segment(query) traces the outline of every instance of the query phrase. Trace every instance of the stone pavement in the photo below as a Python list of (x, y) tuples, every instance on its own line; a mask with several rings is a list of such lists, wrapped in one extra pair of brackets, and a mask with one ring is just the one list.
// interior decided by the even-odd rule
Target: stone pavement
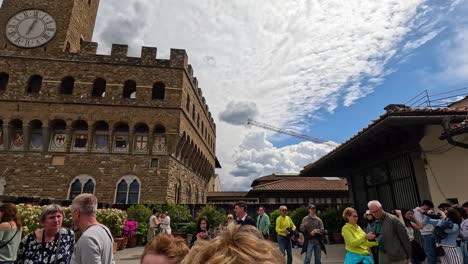
[[(140, 262), (141, 255), (143, 251), (143, 247), (137, 247), (135, 248), (127, 249), (117, 252), (115, 256), (116, 260), (116, 264), (139, 264)], [(328, 255), (324, 255), (322, 251), (322, 263), (338, 264), (342, 264), (344, 259), (345, 251), (343, 244), (338, 244), (334, 245), (326, 245), (328, 253)], [(303, 264), (304, 255), (300, 256), (300, 248), (297, 248), (292, 250), (294, 255), (293, 260), (293, 264)], [(311, 264), (315, 263), (312, 259)]]

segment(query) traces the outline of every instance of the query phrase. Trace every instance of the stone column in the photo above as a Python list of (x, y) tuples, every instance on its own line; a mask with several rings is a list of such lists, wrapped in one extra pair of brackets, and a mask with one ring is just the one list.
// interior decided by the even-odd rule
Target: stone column
[(49, 148), (50, 140), (50, 127), (46, 126), (43, 126), (42, 129), (43, 147), (43, 152), (47, 152)]
[(94, 137), (92, 136), (94, 136), (93, 129), (88, 127), (88, 133), (87, 148), (87, 152), (92, 152), (93, 148)]
[(72, 143), (74, 141), (72, 140), (73, 134), (73, 128), (69, 125), (67, 125), (65, 133), (66, 133), (67, 137), (66, 142), (67, 140), (66, 145), (65, 152), (70, 152)]
[(31, 139), (30, 132), (30, 126), (28, 125), (23, 125), (23, 142), (24, 140), (23, 149), (25, 151), (29, 151), (30, 147), (30, 137)]
[(154, 137), (155, 135), (153, 133), (154, 130), (151, 128), (148, 132), (148, 151), (147, 153), (151, 155), (152, 155), (153, 151), (153, 147)]
[(128, 153), (131, 154), (133, 153), (134, 134), (134, 130), (129, 130), (128, 135)]
[(4, 144), (4, 148), (5, 150), (9, 150), (10, 148), (10, 126), (5, 119), (5, 123), (3, 125), (3, 132)]

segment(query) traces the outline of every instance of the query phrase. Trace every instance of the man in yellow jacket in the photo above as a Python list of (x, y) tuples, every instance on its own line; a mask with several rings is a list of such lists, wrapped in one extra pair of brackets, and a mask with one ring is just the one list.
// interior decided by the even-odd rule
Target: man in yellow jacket
[(275, 229), (277, 234), (277, 239), (280, 250), (284, 256), (286, 250), (287, 256), (287, 264), (292, 264), (292, 248), (290, 235), (296, 230), (296, 227), (291, 219), (287, 214), (287, 206), (281, 205), (279, 209), (280, 215), (276, 220), (276, 225)]

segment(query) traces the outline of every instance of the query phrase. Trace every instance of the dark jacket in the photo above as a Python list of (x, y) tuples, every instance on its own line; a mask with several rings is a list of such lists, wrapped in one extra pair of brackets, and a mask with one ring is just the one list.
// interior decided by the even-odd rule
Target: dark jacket
[(237, 223), (241, 225), (251, 225), (255, 227), (256, 227), (256, 220), (255, 220), (249, 216), (247, 215), (244, 221), (240, 220), (236, 220)]
[(407, 233), (405, 228), (396, 216), (390, 214), (385, 212), (383, 216), (379, 219), (381, 227), (380, 230), (380, 238), (383, 242), (383, 249), (384, 253), (388, 256), (390, 260), (395, 261), (399, 261), (403, 260), (410, 259), (411, 251), (411, 244)]

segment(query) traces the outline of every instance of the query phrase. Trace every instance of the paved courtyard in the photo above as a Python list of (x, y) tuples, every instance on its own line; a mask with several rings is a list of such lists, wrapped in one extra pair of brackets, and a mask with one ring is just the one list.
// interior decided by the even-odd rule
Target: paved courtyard
[[(116, 264), (136, 264), (140, 263), (140, 258), (143, 251), (143, 247), (137, 247), (135, 248), (127, 249), (120, 251), (116, 252)], [(343, 244), (339, 244), (335, 245), (327, 245), (328, 255), (324, 255), (322, 251), (322, 263), (339, 264), (343, 263), (345, 252)], [(293, 261), (294, 264), (303, 264), (304, 255), (300, 256), (300, 248), (292, 249), (294, 254)], [(311, 262), (313, 263), (313, 259)]]

